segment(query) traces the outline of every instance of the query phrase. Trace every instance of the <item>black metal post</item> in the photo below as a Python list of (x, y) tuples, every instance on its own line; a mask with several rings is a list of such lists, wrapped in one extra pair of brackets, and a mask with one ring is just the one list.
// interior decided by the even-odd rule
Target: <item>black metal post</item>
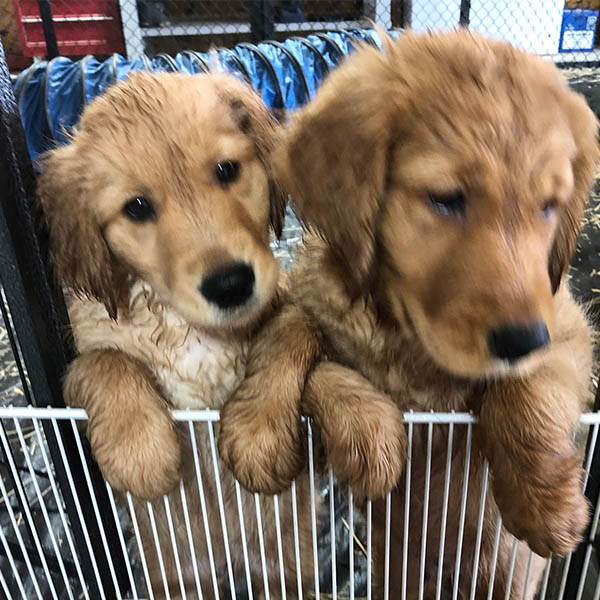
[(460, 8), (459, 23), (460, 26), (468, 27), (470, 23), (471, 0), (461, 0)]
[[(35, 196), (35, 179), (3, 50), (0, 43), (0, 190), (0, 277), (28, 377), (23, 386), (29, 385), (33, 402), (39, 406), (64, 406), (61, 381), (67, 365), (74, 356), (64, 299), (47, 267), (47, 235), (40, 219)], [(59, 427), (69, 465), (63, 464), (54, 430), (49, 420), (43, 420), (44, 432), (71, 525), (77, 550), (92, 597), (100, 597), (92, 563), (67, 477), (67, 466), (71, 471), (76, 485), (85, 523), (106, 596), (112, 598), (115, 592), (101, 538), (100, 527), (95, 517), (75, 439), (69, 422), (62, 422)], [(88, 463), (104, 530), (121, 589), (128, 589), (128, 576), (122, 554), (117, 551), (120, 545), (106, 489), (96, 464), (89, 458)]]
[[(583, 571), (583, 566), (587, 549), (589, 545), (594, 544), (594, 540), (590, 539), (591, 522), (586, 531), (582, 542), (574, 553), (572, 554), (568, 572), (565, 590), (563, 597), (566, 600), (573, 600), (576, 598), (578, 589)], [(600, 487), (600, 440), (597, 440), (595, 446), (590, 466), (590, 470), (585, 493), (592, 506), (591, 516), (593, 515), (599, 501)], [(594, 412), (600, 411), (600, 384), (597, 389), (594, 405)], [(591, 444), (594, 428), (590, 427), (586, 448), (586, 457), (591, 449)]]
[(252, 37), (252, 41), (256, 44), (264, 40), (268, 40), (273, 38), (274, 30), (274, 0), (252, 0), (250, 8), (250, 21)]
[(51, 59), (59, 55), (59, 52), (56, 35), (53, 20), (51, 6), (49, 0), (38, 0), (38, 4), (46, 46), (46, 51), (48, 59)]
[(412, 0), (402, 0), (402, 28), (408, 29), (412, 27)]

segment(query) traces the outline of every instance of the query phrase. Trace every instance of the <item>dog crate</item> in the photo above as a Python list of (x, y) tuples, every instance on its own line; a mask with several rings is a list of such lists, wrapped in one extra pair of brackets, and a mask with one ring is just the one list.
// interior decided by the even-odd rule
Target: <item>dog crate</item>
[[(352, 491), (339, 489), (330, 471), (317, 469), (311, 424), (307, 423), (310, 512), (299, 515), (297, 489), (291, 491), (292, 536), (284, 538), (280, 497), (272, 497), (274, 520), (264, 519), (257, 498), (235, 486), (236, 514), (226, 514), (219, 481), (209, 482), (195, 460), (195, 485), (191, 491), (179, 486), (186, 548), (178, 545), (172, 526), (175, 508), (166, 498), (136, 512), (131, 496), (119, 497), (101, 477), (84, 434), (86, 412), (63, 407), (60, 378), (73, 355), (64, 301), (47, 270), (46, 236), (34, 206), (35, 178), (7, 68), (0, 48), (0, 180), (3, 192), (0, 204), (0, 273), (5, 342), (13, 357), (4, 361), (0, 435), (0, 586), (4, 598), (41, 599), (180, 597), (259, 598), (250, 577), (249, 555), (259, 555), (263, 582), (274, 575), (278, 585), (264, 589), (264, 598), (297, 594), (283, 583), (283, 559), (291, 556), (300, 574), (306, 570), (299, 553), (298, 529), (311, 528), (311, 588), (299, 591), (304, 598), (390, 598), (389, 577), (400, 577), (402, 598), (407, 598), (406, 581), (418, 569), (418, 599), (425, 597), (425, 588), (437, 598), (495, 598), (493, 582), (486, 591), (460, 585), (467, 577), (477, 580), (483, 531), (482, 509), (489, 491), (490, 475), (485, 465), (481, 488), (467, 486), (476, 420), (469, 414), (406, 413), (405, 417), (410, 443), (409, 459), (404, 476), (406, 492), (400, 515), (392, 514), (391, 496), (376, 505), (368, 502), (362, 511), (354, 509)], [(596, 541), (600, 510), (597, 503), (600, 484), (599, 413), (583, 414), (579, 434), (584, 447), (585, 491), (593, 506), (592, 518), (584, 541), (574, 554), (546, 562), (538, 591), (540, 600), (565, 598), (579, 600), (600, 598)], [(439, 546), (427, 549), (425, 538), (416, 549), (411, 545), (409, 532), (427, 531), (430, 522), (432, 445), (439, 434), (446, 440), (446, 465), (457, 450), (465, 456), (462, 477), (452, 478), (447, 467), (444, 473)], [(211, 444), (207, 450), (215, 464), (218, 413), (211, 411), (176, 411), (172, 416), (190, 430), (192, 441), (196, 431), (207, 431)], [(185, 508), (191, 500), (204, 505), (213, 486), (220, 511), (208, 528), (193, 528)], [(228, 550), (232, 526), (240, 531), (244, 561), (240, 573), (234, 571)], [(249, 539), (243, 534), (247, 525), (239, 506), (254, 502), (258, 539)], [(458, 534), (448, 532), (448, 498), (451, 491), (459, 493)], [(148, 551), (157, 556), (162, 575), (159, 585), (153, 590), (148, 577)], [(479, 505), (479, 517), (474, 535), (464, 529), (468, 499)], [(404, 525), (401, 553), (391, 553), (392, 524), (397, 517)], [(510, 549), (508, 580), (503, 596), (509, 599), (517, 553), (516, 539)], [(170, 535), (166, 545), (156, 533), (156, 510), (165, 516)], [(207, 540), (208, 552), (184, 564), (181, 557), (195, 554), (195, 538)], [(152, 525), (152, 540), (140, 540), (139, 520), (143, 515)], [(210, 564), (211, 579), (201, 584), (195, 568), (196, 561)], [(226, 564), (216, 565), (210, 547), (219, 542), (226, 550)], [(416, 462), (425, 466), (425, 484), (417, 488), (412, 478)], [(174, 559), (178, 578), (167, 586), (164, 563)], [(453, 548), (451, 564), (446, 564), (450, 585), (440, 577), (447, 548)], [(490, 579), (495, 580), (499, 533), (495, 534)], [(277, 546), (266, 548), (262, 531), (276, 532)], [(524, 595), (531, 586), (530, 573), (533, 556), (527, 556)], [(384, 542), (380, 561), (373, 562), (375, 538)], [(182, 586), (183, 571), (193, 569), (193, 587)], [(379, 509), (384, 528), (375, 531), (374, 514)], [(419, 558), (417, 568), (406, 559), (412, 551)], [(474, 552), (463, 552), (467, 535)], [(435, 564), (422, 560), (431, 555), (439, 557)], [(275, 554), (276, 561), (267, 563), (265, 553)], [(373, 586), (383, 574), (383, 589)]]

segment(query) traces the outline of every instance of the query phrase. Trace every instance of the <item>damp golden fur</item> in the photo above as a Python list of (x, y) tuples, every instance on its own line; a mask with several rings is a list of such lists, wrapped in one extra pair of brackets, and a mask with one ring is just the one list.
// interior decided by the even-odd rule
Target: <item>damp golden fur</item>
[[(295, 116), (277, 153), (278, 174), (311, 231), (291, 279), (290, 304), (255, 341), (248, 364), (251, 373), (222, 411), (221, 455), (249, 489), (276, 491), (290, 482), (302, 451), (298, 416), (302, 411), (316, 420), (333, 472), (358, 493), (377, 499), (392, 489), (391, 597), (400, 595), (404, 504), (403, 471), (407, 448), (403, 411), (474, 411), (480, 422), (474, 429), (460, 584), (469, 593), (484, 458), (490, 464), (490, 486), (486, 503), (478, 583), (483, 598), (487, 593), (498, 514), (503, 518), (494, 597), (504, 597), (511, 556), (511, 533), (520, 538), (510, 598), (523, 598), (529, 546), (541, 556), (567, 553), (577, 545), (588, 521), (588, 505), (582, 493), (582, 468), (572, 438), (592, 368), (590, 329), (563, 276), (568, 267), (598, 158), (596, 119), (581, 96), (571, 92), (555, 66), (506, 45), (464, 32), (402, 36), (398, 42), (387, 41), (383, 52), (363, 47), (328, 78), (314, 101)], [(421, 429), (415, 428), (412, 455), (412, 505), (409, 535), (408, 598), (417, 596), (426, 446)], [(441, 427), (434, 438), (426, 574), (435, 591), (448, 431)], [(450, 585), (458, 532), (465, 437), (457, 434), (454, 442), (443, 580)], [(381, 585), (385, 507), (380, 500), (374, 504), (376, 569)], [(541, 574), (541, 558), (533, 556), (526, 598), (532, 598)], [(267, 420), (260, 405), (273, 407)]]

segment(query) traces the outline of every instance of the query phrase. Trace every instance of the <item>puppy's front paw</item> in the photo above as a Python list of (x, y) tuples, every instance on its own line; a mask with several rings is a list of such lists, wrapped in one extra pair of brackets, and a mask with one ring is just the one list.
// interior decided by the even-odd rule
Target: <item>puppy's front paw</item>
[(227, 403), (221, 411), (220, 431), (218, 443), (219, 451), (222, 459), (245, 489), (251, 492), (274, 494), (287, 490), (304, 465), (306, 452), (299, 414), (295, 412), (273, 414), (266, 411), (257, 411), (255, 404), (241, 399), (239, 391), (236, 397)]
[(89, 426), (89, 435), (92, 451), (103, 475), (113, 488), (122, 492), (129, 491), (136, 497), (147, 500), (153, 500), (171, 491), (179, 483), (182, 457), (182, 450), (176, 429), (167, 411), (154, 407), (148, 407), (131, 422), (118, 424), (111, 418), (90, 417)]
[(582, 471), (577, 460), (573, 457), (564, 461), (570, 463), (560, 470), (562, 475), (551, 481), (544, 474), (536, 482), (521, 480), (517, 494), (504, 494), (499, 490), (495, 492), (496, 499), (501, 511), (504, 525), (516, 538), (526, 541), (535, 554), (548, 558), (551, 554), (565, 555), (574, 550), (581, 540), (589, 521), (589, 504), (582, 491)]
[(328, 461), (337, 479), (350, 485), (355, 496), (376, 499), (384, 496), (395, 488), (404, 468), (407, 455), (407, 436), (400, 410), (391, 403), (373, 400), (359, 412), (348, 411), (341, 414), (339, 419), (333, 419), (321, 425), (321, 436), (326, 452)]

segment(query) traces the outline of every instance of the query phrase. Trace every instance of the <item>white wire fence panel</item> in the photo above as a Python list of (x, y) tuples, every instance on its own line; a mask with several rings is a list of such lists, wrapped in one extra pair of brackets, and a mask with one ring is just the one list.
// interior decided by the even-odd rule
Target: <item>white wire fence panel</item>
[[(476, 449), (476, 421), (468, 414), (406, 413), (405, 418), (409, 440), (407, 467), (396, 490), (380, 501), (365, 501), (337, 481), (325, 463), (317, 429), (307, 421), (308, 466), (288, 491), (273, 497), (250, 494), (241, 488), (221, 462), (217, 454), (218, 413), (213, 411), (177, 411), (172, 414), (187, 445), (181, 483), (169, 494), (150, 503), (113, 491), (106, 482), (111, 509), (102, 512), (94, 499), (95, 487), (86, 461), (85, 414), (83, 410), (0, 407), (0, 444), (4, 459), (0, 468), (0, 587), (5, 598), (73, 599), (82, 598), (294, 598), (453, 599), (496, 598), (599, 599), (600, 583), (595, 542), (600, 511), (595, 507), (587, 541), (577, 555), (545, 562), (504, 530), (491, 493), (492, 474)], [(76, 495), (84, 489), (91, 491), (94, 520), (102, 535), (92, 540), (79, 503), (68, 512), (54, 469), (55, 460), (67, 466), (75, 458), (82, 462), (84, 477), (77, 481), (67, 470), (68, 485)], [(583, 414), (578, 439), (587, 441), (586, 473), (590, 472), (600, 424), (600, 414)], [(76, 435), (77, 457), (67, 456), (61, 440), (67, 431)], [(58, 436), (58, 449), (51, 453), (44, 433), (50, 430)], [(73, 536), (74, 520), (81, 525), (83, 540)], [(573, 583), (573, 563), (578, 561), (581, 577)], [(117, 535), (111, 536), (108, 525), (116, 525)]]

